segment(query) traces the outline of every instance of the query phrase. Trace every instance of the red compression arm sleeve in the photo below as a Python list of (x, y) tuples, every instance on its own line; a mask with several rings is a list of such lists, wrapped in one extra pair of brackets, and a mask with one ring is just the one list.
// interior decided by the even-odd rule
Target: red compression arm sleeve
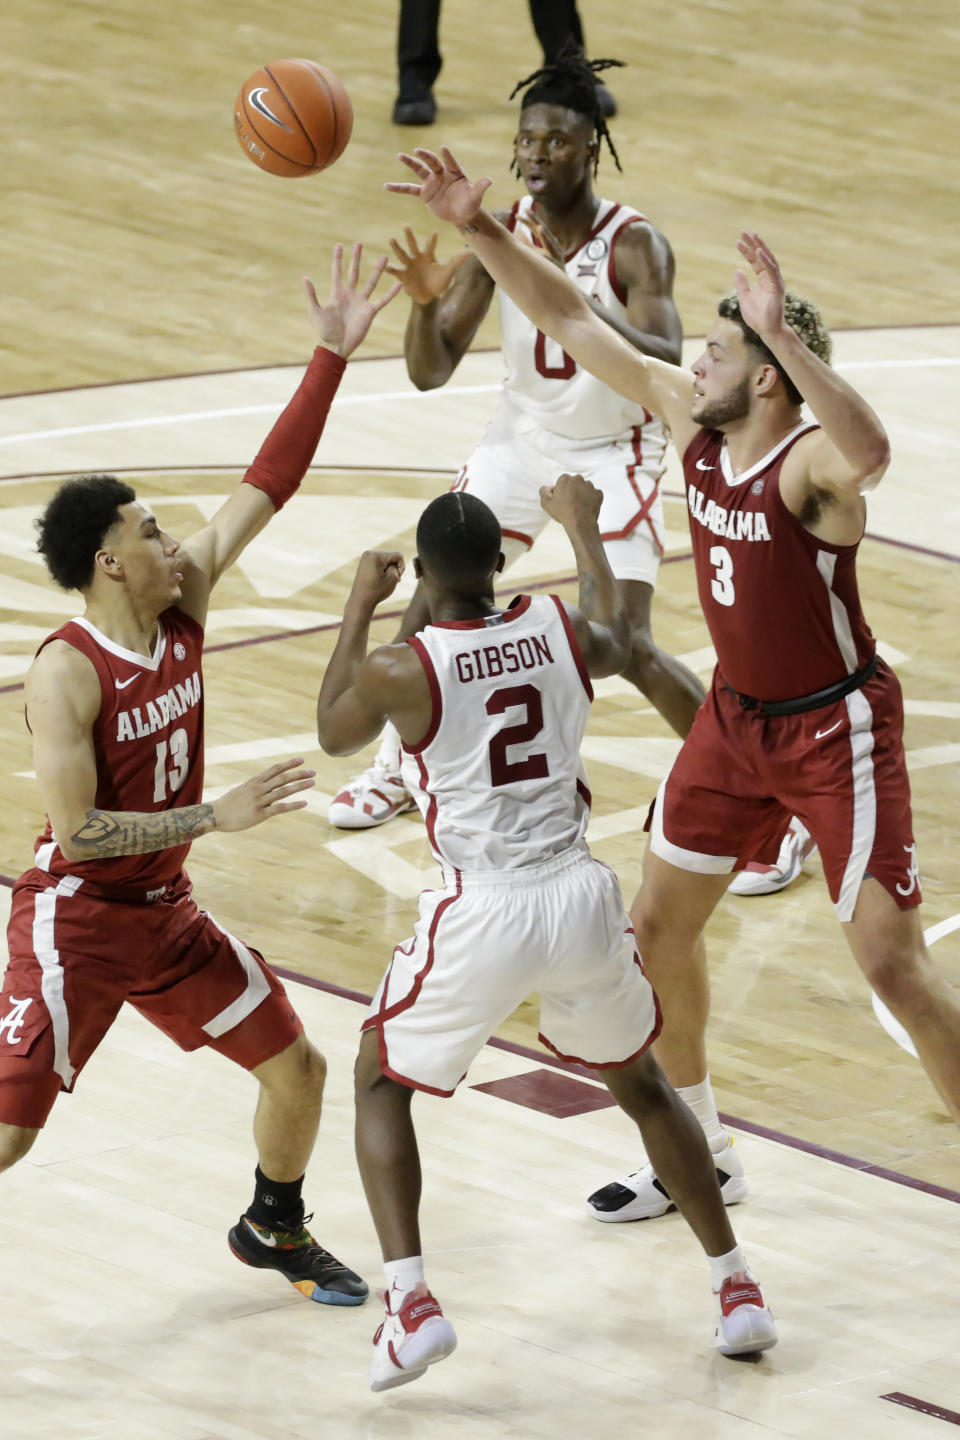
[(324, 428), (328, 413), (346, 366), (346, 360), (328, 349), (317, 347), (299, 387), (281, 414), (244, 477), (244, 481), (264, 491), (278, 512), (297, 490), (312, 460)]

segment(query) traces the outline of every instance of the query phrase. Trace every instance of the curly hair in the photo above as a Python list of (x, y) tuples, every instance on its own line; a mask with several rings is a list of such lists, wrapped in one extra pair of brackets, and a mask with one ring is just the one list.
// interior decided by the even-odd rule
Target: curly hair
[[(625, 62), (614, 59), (587, 60), (582, 48), (571, 38), (553, 62), (547, 64), (517, 83), (510, 95), (511, 100), (521, 91), (521, 110), (537, 103), (558, 105), (571, 110), (585, 119), (591, 126), (597, 139), (606, 143), (618, 170), (622, 168), (597, 97), (598, 74), (606, 69), (624, 66)], [(597, 175), (600, 146), (599, 142), (592, 170)], [(520, 174), (515, 158), (510, 167), (513, 173)]]
[(65, 590), (85, 590), (93, 581), (95, 558), (109, 530), (120, 521), (119, 507), (135, 500), (135, 492), (131, 486), (111, 475), (95, 474), (71, 479), (61, 485), (35, 524), (38, 534), (37, 551), (43, 556), (52, 579)]
[[(832, 339), (819, 310), (812, 302), (787, 290), (785, 296), (784, 307), (785, 321), (808, 349), (826, 364), (831, 364)], [(790, 402), (799, 406), (803, 400), (802, 394), (758, 335), (743, 319), (736, 293), (723, 297), (718, 305), (718, 314), (723, 318), (731, 320), (739, 326), (746, 342), (778, 370), (784, 382)]]

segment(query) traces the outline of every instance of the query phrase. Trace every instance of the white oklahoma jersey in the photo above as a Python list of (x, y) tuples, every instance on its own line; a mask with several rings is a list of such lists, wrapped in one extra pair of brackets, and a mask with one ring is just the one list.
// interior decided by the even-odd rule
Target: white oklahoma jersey
[[(499, 290), (501, 346), (508, 371), (504, 389), (516, 404), (542, 427), (573, 441), (616, 436), (640, 426), (645, 467), (653, 470), (662, 459), (667, 444), (662, 423), (640, 405), (625, 398), (578, 365), (555, 341), (544, 335), (509, 297)], [(623, 231), (631, 225), (649, 223), (639, 211), (603, 199), (599, 200), (596, 221), (577, 249), (566, 258), (566, 275), (585, 295), (595, 298), (615, 317), (627, 321), (627, 295), (617, 281), (615, 265), (616, 244)], [(516, 230), (533, 206), (533, 198), (527, 194), (515, 205), (509, 228)]]
[[(519, 308), (500, 291), (501, 345), (508, 372), (496, 411), (484, 435), (464, 465), (453, 488), (473, 494), (489, 505), (500, 522), (507, 565), (533, 543), (549, 521), (540, 504), (540, 486), (552, 485), (563, 471), (583, 474), (604, 494), (599, 523), (607, 557), (616, 578), (654, 585), (663, 549), (663, 517), (658, 485), (664, 470), (666, 438), (663, 425), (641, 406), (622, 397), (577, 364), (531, 323)], [(627, 297), (616, 278), (615, 255), (617, 240), (627, 226), (646, 222), (637, 211), (601, 199), (595, 225), (566, 263), (567, 276), (586, 294), (596, 297), (612, 315), (627, 318)], [(512, 230), (533, 203), (528, 195), (516, 204), (508, 222)]]
[(429, 625), (411, 640), (427, 675), (433, 703), (430, 727), (421, 744), (403, 749), (402, 772), (424, 815), (432, 848), (443, 869), (443, 886), (421, 892), (414, 935), (397, 947), (361, 1028), (376, 1033), (381, 1072), (402, 1084), (450, 1096), (496, 1027), (535, 991), (541, 1002), (541, 1039), (562, 1058), (599, 1068), (630, 1063), (654, 1040), (660, 1026), (658, 1004), (641, 964), (615, 873), (591, 857), (585, 839), (590, 797), (578, 757), (593, 692), (567, 612), (558, 598), (520, 596), (505, 612), (485, 619)]
[(430, 625), (411, 640), (427, 674), (434, 707), (428, 733), (420, 744), (402, 749), (402, 775), (424, 816), (433, 854), (448, 870), (459, 872), (516, 870), (545, 863), (583, 839), (589, 816), (589, 793), (578, 755), (593, 692), (568, 614), (559, 598), (520, 596), (509, 609), (492, 617)]

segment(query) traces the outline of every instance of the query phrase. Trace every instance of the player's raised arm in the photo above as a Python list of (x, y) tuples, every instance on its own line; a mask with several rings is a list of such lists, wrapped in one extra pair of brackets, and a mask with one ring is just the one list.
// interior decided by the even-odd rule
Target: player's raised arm
[(430, 694), (421, 664), (406, 643), (383, 646), (367, 655), (369, 628), (376, 606), (393, 593), (404, 571), (404, 563), (400, 553), (369, 551), (362, 555), (345, 609), (337, 643), (323, 677), (317, 704), (317, 727), (320, 746), (330, 755), (350, 755), (376, 739), (389, 717), (404, 738), (418, 739), (426, 732), (431, 716)]
[(580, 475), (562, 474), (552, 487), (541, 487), (540, 496), (543, 509), (564, 528), (573, 548), (577, 563), (579, 584), (578, 607), (567, 607), (576, 632), (588, 673), (597, 678), (620, 673), (630, 656), (630, 630), (622, 592), (611, 570), (599, 531), (598, 518), (603, 498), (602, 492)]
[(481, 263), (467, 250), (458, 251), (444, 262), (436, 257), (437, 233), (431, 235), (422, 250), (411, 227), (404, 228), (405, 249), (395, 237), (389, 241), (397, 264), (387, 267), (387, 273), (399, 280), (412, 303), (405, 333), (404, 348), (409, 377), (421, 392), (440, 387), (447, 382), (465, 354), (489, 308), (494, 290), (493, 282)]
[(666, 419), (682, 452), (697, 429), (689, 417), (693, 394), (693, 378), (686, 370), (640, 354), (593, 312), (587, 299), (558, 267), (513, 236), (482, 208), (482, 197), (491, 182), (488, 178), (472, 183), (445, 146), (439, 154), (423, 149), (399, 157), (415, 175), (419, 183), (391, 182), (385, 187), (394, 192), (418, 196), (434, 215), (455, 225), (488, 272), (537, 327), (559, 343), (571, 357), (614, 390)]
[(378, 301), (372, 295), (386, 266), (386, 256), (379, 259), (365, 285), (360, 284), (361, 245), (354, 244), (346, 281), (343, 276), (343, 246), (334, 248), (330, 297), (322, 306), (311, 281), (305, 278), (309, 314), (320, 340), (297, 391), (280, 416), (238, 489), (229, 497), (207, 526), (181, 546), (184, 571), (180, 607), (203, 625), (205, 621), (210, 589), (278, 510), (294, 495), (311, 463), (347, 361), (365, 337), (375, 316), (401, 289), (398, 282)]
[(755, 273), (756, 281), (752, 286), (744, 270), (734, 272), (740, 311), (746, 324), (758, 335), (797, 388), (822, 429), (805, 440), (802, 452), (803, 466), (785, 468), (781, 486), (786, 503), (796, 511), (805, 498), (803, 494), (790, 494), (790, 487), (801, 488), (805, 477), (809, 491), (828, 490), (841, 502), (857, 505), (862, 493), (878, 484), (889, 463), (890, 445), (882, 423), (861, 395), (807, 346), (785, 319), (785, 287), (777, 260), (758, 234), (744, 231), (736, 247)]

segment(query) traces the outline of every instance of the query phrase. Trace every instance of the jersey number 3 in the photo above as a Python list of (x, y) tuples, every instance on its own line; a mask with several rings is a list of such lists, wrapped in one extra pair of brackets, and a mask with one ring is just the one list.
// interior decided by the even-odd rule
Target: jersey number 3
[(549, 774), (547, 755), (542, 752), (531, 753), (523, 760), (510, 761), (507, 757), (507, 748), (532, 741), (544, 727), (541, 694), (535, 686), (527, 684), (500, 688), (487, 697), (486, 708), (488, 715), (502, 715), (507, 709), (523, 707), (526, 719), (503, 727), (491, 739), (489, 747), (491, 783), (496, 787), (523, 780), (546, 778)]
[(714, 567), (715, 575), (711, 580), (711, 592), (714, 599), (720, 604), (728, 607), (734, 605), (735, 595), (733, 580), (733, 558), (725, 546), (712, 546), (709, 552), (709, 562)]

